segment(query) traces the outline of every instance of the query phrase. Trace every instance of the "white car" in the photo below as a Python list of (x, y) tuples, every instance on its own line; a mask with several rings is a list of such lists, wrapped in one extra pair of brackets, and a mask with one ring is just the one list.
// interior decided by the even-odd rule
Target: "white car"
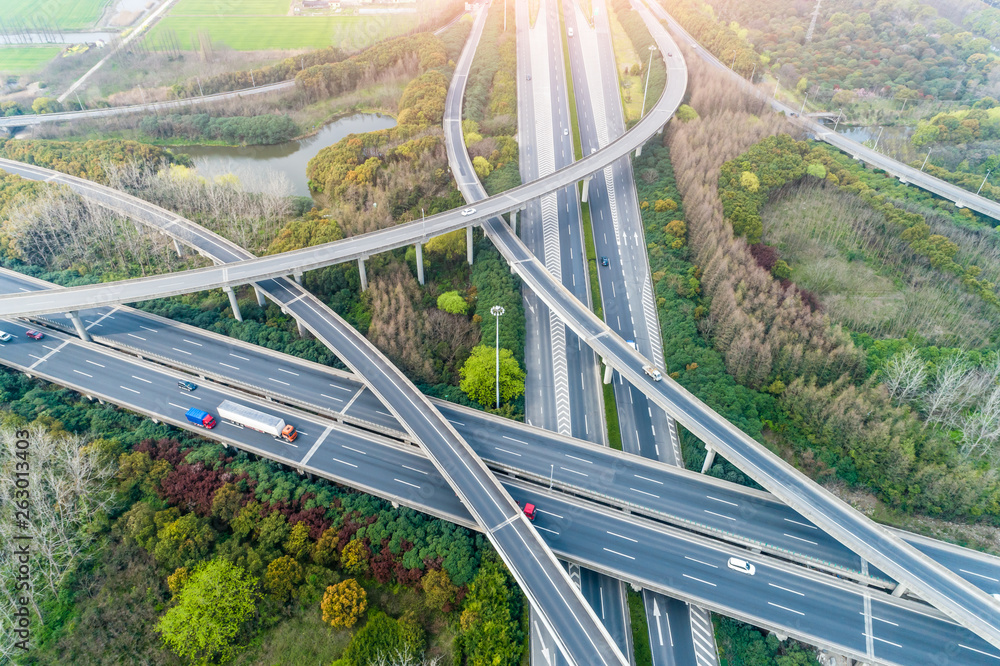
[(568, 128), (564, 128), (563, 134), (564, 136), (568, 135)]
[(10, 334), (4, 331), (0, 330), (0, 341), (5, 342), (12, 340), (13, 336)]
[(728, 567), (736, 571), (747, 574), (751, 576), (755, 574), (755, 566), (751, 563), (738, 557), (730, 557), (728, 561)]
[(468, 209), (464, 209), (461, 213), (462, 216), (467, 216), (472, 215), (476, 213), (476, 209), (474, 208), (466, 208)]

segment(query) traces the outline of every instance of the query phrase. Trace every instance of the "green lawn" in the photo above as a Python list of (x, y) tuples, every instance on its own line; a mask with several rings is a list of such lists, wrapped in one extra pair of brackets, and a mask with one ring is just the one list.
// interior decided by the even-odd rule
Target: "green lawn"
[(64, 29), (79, 29), (92, 27), (110, 0), (0, 0), (0, 17), (6, 22), (13, 19), (51, 24)]
[[(249, 16), (229, 16), (183, 15), (172, 12), (154, 27), (147, 43), (153, 46), (159, 43), (159, 35), (168, 30), (175, 31), (182, 49), (195, 50), (198, 32), (205, 31), (210, 35), (213, 43), (219, 45), (223, 44), (235, 50), (246, 51), (276, 49), (319, 48), (332, 45), (350, 49), (361, 49), (385, 38), (400, 34), (414, 25), (415, 16), (353, 16), (331, 17)], [(253, 7), (274, 4), (269, 0), (255, 0)]]
[(18, 47), (0, 48), (0, 74), (11, 75), (18, 75), (34, 71), (39, 69), (54, 58), (58, 56), (63, 47), (37, 46), (31, 47)]
[(287, 0), (241, 0), (237, 2), (233, 0), (179, 0), (169, 12), (173, 15), (210, 15), (233, 16), (247, 16), (264, 14), (275, 15), (288, 15), (291, 3)]

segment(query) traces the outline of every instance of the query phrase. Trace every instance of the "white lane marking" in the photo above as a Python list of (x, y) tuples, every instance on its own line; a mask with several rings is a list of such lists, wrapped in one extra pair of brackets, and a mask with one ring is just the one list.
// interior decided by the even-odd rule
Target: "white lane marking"
[(803, 612), (799, 611), (779, 605), (769, 601), (768, 604), (774, 607), (794, 613), (802, 616), (806, 615)]
[[(877, 617), (873, 615), (870, 617), (874, 620), (878, 620), (878, 621), (898, 627), (899, 626), (897, 623)], [(864, 612), (860, 612), (858, 613), (864, 615)]]
[(584, 459), (569, 454), (565, 454), (566, 457), (585, 463), (589, 464), (593, 464), (593, 461)]
[(103, 368), (105, 367), (104, 365), (90, 360), (86, 358), (86, 362), (93, 365)]
[(223, 362), (219, 362), (219, 364), (230, 368), (236, 370), (241, 369), (237, 367)]
[(286, 382), (269, 377), (268, 378), (269, 380), (286, 386), (289, 386), (290, 384)]
[(795, 524), (812, 529), (818, 529), (816, 526), (804, 523), (787, 518), (784, 519), (784, 520), (791, 523)]
[(615, 532), (607, 531), (607, 534), (636, 543), (639, 541), (633, 538), (616, 533)]
[(718, 568), (718, 566), (698, 559), (687, 556), (685, 556), (685, 559), (701, 564), (707, 566), (714, 568)]
[(707, 498), (715, 501), (727, 504), (738, 508), (739, 504), (722, 499), (707, 495), (706, 496)]
[(589, 477), (589, 475), (585, 473), (574, 470), (567, 468), (561, 466), (560, 469), (572, 473), (585, 477)]
[(130, 333), (127, 333), (128, 336), (141, 340), (146, 341), (146, 338)]
[(634, 492), (636, 492), (642, 494), (658, 499), (661, 497), (658, 495), (641, 490), (630, 487), (629, 489)]
[(340, 445), (344, 448), (355, 452), (363, 455), (367, 455), (368, 454), (364, 451), (351, 447), (347, 445)]
[(805, 596), (804, 593), (772, 583), (769, 582), (768, 585), (775, 588), (783, 590), (787, 592), (795, 594), (799, 596)]
[(712, 511), (706, 510), (703, 511), (705, 512), (715, 516), (729, 520), (735, 521), (737, 519), (736, 518), (717, 513)]
[(29, 367), (29, 369), (33, 369), (41, 363), (48, 359), (64, 347), (69, 344), (69, 340), (65, 340), (59, 347), (53, 349), (47, 354), (43, 357), (39, 357), (32, 354), (28, 354), (38, 360)]
[(561, 534), (557, 531), (547, 528), (539, 526), (535, 526), (535, 529), (544, 531), (549, 532), (555, 535)]
[(449, 419), (449, 423), (450, 422), (453, 424), (464, 427), (465, 425), (464, 423), (456, 421)]
[(278, 368), (279, 370), (280, 371), (297, 376), (299, 376), (299, 373), (294, 372), (283, 368)]
[(542, 509), (536, 508), (536, 512), (541, 513), (543, 513), (554, 517), (558, 519), (563, 519), (563, 516), (558, 514), (553, 513)]
[(337, 462), (354, 468), (357, 468), (358, 466), (354, 464), (344, 461), (341, 460), (337, 458), (334, 457), (331, 459)]
[(143, 382), (151, 384), (153, 383), (152, 381), (144, 378), (133, 375), (132, 374), (132, 378), (136, 379)]
[(92, 377), (94, 376), (79, 370), (74, 369), (73, 371), (76, 373), (86, 376), (90, 378), (94, 378)]
[(230, 356), (241, 359), (242, 360), (249, 361), (252, 359), (245, 357), (241, 356), (234, 353), (229, 353), (229, 357)]
[(299, 464), (305, 466), (316, 451), (327, 437), (332, 430), (332, 426), (327, 426), (324, 431), (309, 450)]
[(422, 488), (420, 486), (394, 477), (394, 481), (398, 482), (405, 485), (418, 489)]
[(204, 344), (194, 341), (184, 338), (182, 338), (183, 341), (187, 343), (195, 345), (200, 347)]
[(636, 474), (634, 474), (635, 477), (640, 479), (654, 483), (660, 485), (664, 485), (663, 482)]
[(140, 394), (140, 391), (121, 385), (119, 387), (125, 390), (130, 391), (137, 394)]
[(331, 383), (330, 386), (339, 390), (342, 390), (350, 392), (354, 392), (357, 388), (350, 388), (341, 386), (334, 384)]
[(718, 586), (714, 583), (688, 575), (689, 574), (682, 574), (683, 577), (715, 587)]
[(817, 542), (806, 539), (785, 533), (784, 534), (783, 532), (784, 536), (801, 541), (807, 543), (814, 545), (818, 545)]
[(982, 578), (995, 582), (1000, 582), (997, 578), (995, 578), (974, 572), (969, 571), (964, 569), (958, 569), (964, 573)]
[(410, 470), (416, 472), (426, 475), (428, 474), (428, 472), (424, 470), (422, 470), (403, 464), (402, 467)]
[(520, 440), (504, 435), (503, 438), (512, 441), (522, 444), (527, 445), (527, 443), (521, 440)]
[(1000, 660), (1000, 655), (990, 653), (971, 647), (967, 646), (963, 644), (957, 644), (962, 648), (996, 659)]
[(615, 551), (605, 547), (603, 550), (629, 559), (631, 560), (635, 560), (635, 557), (622, 553)]
[(186, 350), (181, 349), (174, 347), (172, 347), (173, 350), (182, 353), (189, 355), (193, 355), (192, 353)]
[(339, 402), (343, 402), (342, 398), (338, 398), (331, 396), (330, 396), (324, 393), (321, 393), (320, 395), (331, 400)]
[[(876, 636), (872, 636), (873, 639), (878, 641), (892, 645), (898, 648), (902, 648), (903, 646), (897, 643), (883, 639), (880, 638)], [(863, 635), (865, 635), (864, 632)]]
[(155, 333), (159, 331), (156, 329), (150, 328), (143, 325), (139, 325), (139, 327), (145, 330)]
[(520, 453), (513, 452), (496, 446), (494, 448), (499, 451), (512, 455), (519, 457), (521, 457)]
[(184, 407), (171, 402), (168, 402), (168, 404), (175, 407), (179, 409), (187, 409)]

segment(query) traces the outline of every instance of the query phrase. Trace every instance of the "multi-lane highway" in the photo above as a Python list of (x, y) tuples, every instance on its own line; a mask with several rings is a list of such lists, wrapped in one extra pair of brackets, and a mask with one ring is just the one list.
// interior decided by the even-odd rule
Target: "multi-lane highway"
[(122, 115), (156, 112), (215, 102), (276, 92), (293, 90), (295, 86), (294, 79), (250, 88), (195, 97), (143, 104), (44, 114), (29, 114), (16, 116), (0, 117), (0, 128), (33, 126), (46, 123), (105, 118)]
[[(595, 570), (696, 603), (761, 626), (876, 663), (897, 664), (926, 663), (989, 664), (1000, 658), (1000, 654), (980, 639), (923, 605), (868, 593), (854, 585), (700, 537), (545, 489), (543, 485), (507, 480), (503, 487), (516, 499), (535, 502), (540, 511), (535, 524), (546, 541), (559, 556)], [(192, 393), (178, 390), (175, 382), (189, 377), (53, 331), (39, 342), (24, 337), (25, 324), (4, 321), (0, 326), (17, 337), (0, 348), (5, 364), (228, 443), (257, 454), (470, 527), (479, 528), (439, 472), (417, 447), (400, 445), (374, 434), (341, 426), (327, 418), (227, 390), (205, 381)], [(221, 424), (208, 432), (185, 423), (182, 413), (192, 405), (211, 410), (224, 399), (231, 399), (283, 417), (302, 432), (294, 446), (266, 435)], [(757, 572), (752, 576), (730, 570), (725, 562), (735, 552), (755, 563)], [(272, 371), (298, 370), (298, 364), (271, 361)], [(527, 453), (535, 450), (507, 440), (507, 445)], [(102, 322), (116, 321), (120, 310), (105, 316)], [(638, 459), (644, 466), (656, 464)]]
[[(567, 323), (627, 378), (688, 428), (809, 519), (952, 616), (992, 642), (1000, 644), (1000, 623), (992, 600), (976, 588), (938, 567), (883, 529), (868, 521), (727, 423), (670, 380), (653, 383), (640, 370), (645, 360), (589, 313), (549, 275), (502, 223), (491, 219), (483, 225), (509, 261), (546, 304), (560, 313)], [(297, 269), (290, 257), (270, 258), (237, 263), (224, 269), (203, 269), (171, 277), (102, 286), (103, 294), (120, 287), (119, 296), (97, 294), (96, 301), (121, 302), (214, 286), (253, 281), (263, 274), (285, 275)], [(410, 384), (371, 349), (364, 348), (365, 340), (352, 333), (330, 312), (320, 312), (305, 293), (286, 281), (284, 285), (261, 284), (309, 325), (318, 337), (335, 349), (354, 343), (359, 355), (352, 357), (353, 348), (338, 354), (363, 375), (390, 376)], [(605, 149), (553, 175), (484, 202), (466, 223), (518, 206), (531, 191), (537, 196), (570, 176), (587, 175), (602, 160), (623, 154), (618, 149), (639, 144), (666, 120), (660, 103), (635, 129)], [(53, 312), (77, 309), (96, 300), (73, 300), (80, 292), (60, 290), (57, 296), (33, 297), (42, 302), (16, 303), (16, 297), (0, 300), (0, 313)], [(422, 400), (414, 390), (384, 387), (383, 398), (410, 428), (415, 426), (407, 416), (418, 415), (405, 403)], [(459, 452), (462, 443), (451, 433), (422, 431), (425, 437), (416, 437), (427, 446), (426, 438), (441, 442), (440, 454)], [(465, 225), (452, 212), (427, 223), (427, 229), (436, 224), (430, 235)], [(294, 253), (296, 260), (316, 261), (329, 247)], [(664, 51), (673, 46), (665, 32), (651, 29)], [(372, 233), (353, 243), (348, 252), (372, 246)], [(414, 224), (397, 227), (401, 236), (413, 233)], [(669, 76), (665, 98), (670, 99), (672, 80)], [(490, 485), (484, 477), (473, 473), (483, 484)]]

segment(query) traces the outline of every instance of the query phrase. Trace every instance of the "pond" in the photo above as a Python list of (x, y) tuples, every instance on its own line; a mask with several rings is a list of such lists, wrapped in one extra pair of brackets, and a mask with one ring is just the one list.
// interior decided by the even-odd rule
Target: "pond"
[(251, 190), (257, 182), (263, 184), (274, 179), (275, 174), (282, 174), (289, 181), (294, 195), (310, 196), (306, 174), (307, 163), (322, 149), (336, 143), (350, 134), (362, 133), (394, 127), (397, 123), (394, 118), (381, 114), (361, 113), (342, 118), (326, 125), (315, 135), (299, 140), (274, 145), (238, 147), (226, 146), (178, 146), (170, 148), (173, 152), (186, 154), (191, 157), (201, 176), (210, 177), (231, 173), (236, 174)]

